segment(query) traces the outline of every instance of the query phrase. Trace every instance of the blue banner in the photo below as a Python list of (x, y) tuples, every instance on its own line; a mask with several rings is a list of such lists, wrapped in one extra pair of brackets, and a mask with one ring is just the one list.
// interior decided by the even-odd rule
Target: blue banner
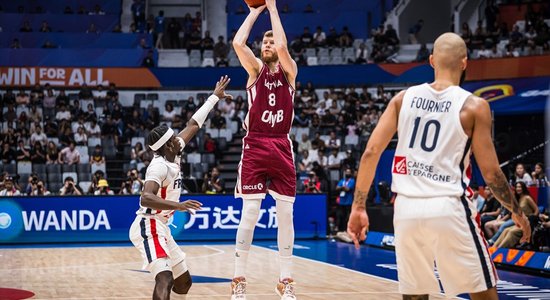
[[(25, 243), (103, 242), (129, 241), (128, 232), (131, 224), (136, 217), (135, 213), (139, 205), (139, 196), (82, 196), (80, 197), (24, 197), (0, 199), (0, 244)], [(175, 239), (182, 241), (205, 240), (234, 240), (243, 202), (229, 195), (188, 195), (181, 199), (194, 199), (203, 203), (203, 209), (194, 215), (177, 211), (168, 223)], [(297, 238), (312, 238), (326, 235), (326, 195), (305, 194), (298, 195), (294, 207), (294, 225)], [(268, 196), (262, 203), (259, 220), (255, 232), (255, 239), (275, 239), (278, 226), (274, 200)]]

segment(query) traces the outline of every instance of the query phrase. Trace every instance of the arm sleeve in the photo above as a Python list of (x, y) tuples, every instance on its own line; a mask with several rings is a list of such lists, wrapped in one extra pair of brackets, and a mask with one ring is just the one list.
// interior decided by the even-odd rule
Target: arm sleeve
[(147, 169), (144, 182), (149, 181), (153, 181), (157, 183), (161, 188), (162, 186), (162, 182), (166, 179), (167, 173), (167, 167), (162, 164), (156, 163), (154, 164), (150, 164), (148, 168)]

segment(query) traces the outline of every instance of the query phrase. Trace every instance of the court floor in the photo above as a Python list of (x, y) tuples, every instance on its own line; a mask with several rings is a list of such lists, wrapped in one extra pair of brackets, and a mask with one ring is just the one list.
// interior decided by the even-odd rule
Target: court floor
[[(34, 293), (33, 299), (150, 299), (154, 281), (148, 273), (141, 270), (142, 263), (138, 251), (129, 245), (69, 245), (0, 247), (0, 299), (25, 299), (25, 291)], [(294, 273), (297, 284), (298, 299), (402, 299), (397, 290), (394, 252), (365, 246), (358, 252), (351, 245), (330, 241), (297, 241), (295, 247)], [(183, 242), (182, 247), (187, 254), (187, 260), (195, 283), (187, 297), (172, 294), (172, 299), (230, 299), (229, 283), (233, 270), (233, 245), (226, 243), (191, 244)], [(248, 276), (248, 300), (278, 299), (274, 291), (278, 273), (278, 267), (275, 241), (256, 242), (249, 257)], [(550, 299), (550, 279), (500, 271), (501, 299)], [(443, 295), (432, 295), (431, 299), (443, 299)]]

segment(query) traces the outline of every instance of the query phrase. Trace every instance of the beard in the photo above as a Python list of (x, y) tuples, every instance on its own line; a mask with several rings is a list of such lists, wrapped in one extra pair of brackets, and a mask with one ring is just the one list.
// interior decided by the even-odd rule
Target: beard
[(261, 60), (265, 63), (267, 64), (277, 62), (278, 60), (278, 56), (276, 52), (271, 52), (271, 55), (267, 56), (265, 56), (263, 51), (262, 50), (261, 56)]

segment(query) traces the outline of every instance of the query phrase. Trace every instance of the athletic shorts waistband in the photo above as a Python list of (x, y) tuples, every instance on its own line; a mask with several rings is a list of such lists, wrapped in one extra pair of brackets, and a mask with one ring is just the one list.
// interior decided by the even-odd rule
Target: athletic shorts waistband
[(248, 132), (247, 136), (252, 137), (261, 137), (280, 138), (286, 138), (290, 135), (286, 133), (280, 133), (262, 132)]

